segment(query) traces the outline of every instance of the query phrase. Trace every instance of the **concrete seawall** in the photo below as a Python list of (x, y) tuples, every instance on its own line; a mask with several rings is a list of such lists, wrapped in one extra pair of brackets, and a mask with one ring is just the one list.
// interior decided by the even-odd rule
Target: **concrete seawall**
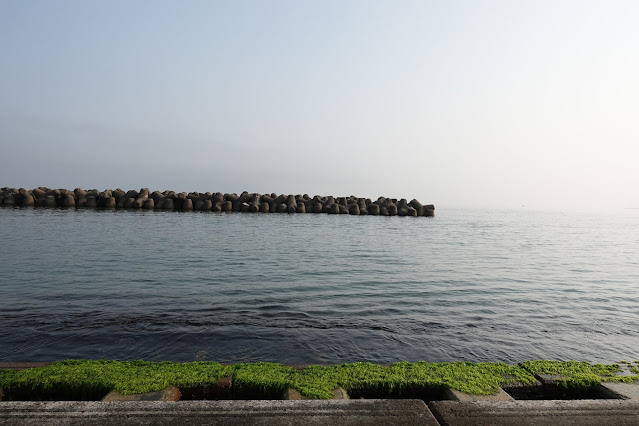
[(80, 188), (74, 190), (40, 187), (32, 189), (2, 187), (0, 191), (0, 206), (80, 208), (160, 210), (173, 211), (196, 211), (266, 213), (316, 213), (362, 215), (430, 217), (434, 216), (434, 208), (432, 204), (422, 205), (419, 201), (381, 197), (374, 201), (369, 198), (359, 198), (351, 195), (347, 197), (297, 195), (289, 194), (264, 194), (243, 192), (239, 195), (235, 193), (208, 192), (204, 193), (195, 192), (151, 191), (147, 188), (125, 191), (120, 189), (100, 191), (96, 189), (85, 190)]

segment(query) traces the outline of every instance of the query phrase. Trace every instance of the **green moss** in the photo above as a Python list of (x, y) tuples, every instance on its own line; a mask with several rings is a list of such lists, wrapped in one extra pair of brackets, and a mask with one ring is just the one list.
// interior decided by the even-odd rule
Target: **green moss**
[(558, 384), (569, 389), (587, 389), (602, 381), (631, 381), (639, 379), (639, 362), (627, 363), (628, 367), (635, 376), (616, 376), (621, 371), (618, 364), (606, 365), (572, 361), (528, 361), (519, 366), (511, 366), (501, 363), (480, 363), (458, 362), (449, 363), (401, 362), (386, 367), (365, 362), (332, 366), (311, 366), (300, 370), (274, 363), (244, 363), (226, 366), (213, 362), (174, 363), (169, 362), (73, 360), (59, 362), (45, 367), (17, 371), (0, 369), (0, 386), (9, 395), (41, 395), (61, 395), (70, 399), (95, 399), (113, 389), (125, 395), (158, 391), (170, 385), (181, 387), (193, 387), (215, 385), (221, 377), (232, 376), (234, 396), (244, 398), (278, 398), (288, 388), (296, 388), (307, 397), (320, 399), (331, 398), (333, 389), (341, 385), (351, 395), (374, 395), (378, 397), (402, 397), (436, 393), (449, 388), (472, 394), (484, 395), (496, 393), (501, 385), (517, 382), (528, 384), (536, 383), (533, 374), (549, 374), (559, 376)]
[(292, 386), (295, 370), (290, 367), (279, 364), (271, 363), (242, 363), (228, 367), (232, 370), (233, 386), (235, 392), (242, 396), (247, 397), (255, 395), (261, 395), (265, 397), (275, 398), (280, 397), (285, 390)]
[(381, 366), (369, 363), (354, 363), (327, 367), (319, 366), (311, 366), (302, 370), (295, 376), (295, 380), (292, 386), (297, 389), (304, 395), (308, 397), (320, 399), (332, 398), (332, 390), (339, 386), (344, 388), (349, 394), (357, 385), (377, 390), (383, 389), (384, 384), (388, 387), (393, 385), (389, 381), (388, 367)]
[(562, 361), (539, 360), (535, 361), (526, 361), (521, 364), (525, 369), (534, 374), (548, 374), (566, 376), (595, 375), (601, 378), (606, 377), (611, 377), (620, 371), (620, 366), (617, 364), (606, 365), (602, 364), (591, 364), (587, 362), (571, 361)]
[(18, 371), (0, 370), (0, 385), (7, 394), (21, 394), (26, 392), (44, 395), (58, 393), (77, 399), (90, 399), (95, 396), (114, 390), (123, 394), (132, 394), (158, 391), (170, 385), (181, 386), (194, 386), (215, 383), (227, 373), (228, 368), (214, 362), (175, 363), (169, 362), (72, 360), (59, 362), (45, 367)]
[(587, 362), (569, 361), (559, 361), (539, 360), (537, 361), (527, 361), (521, 364), (523, 368), (534, 374), (546, 374), (559, 376), (556, 382), (558, 385), (567, 389), (578, 390), (584, 390), (592, 388), (602, 381), (621, 382), (631, 382), (639, 379), (639, 370), (630, 364), (629, 369), (635, 374), (634, 376), (621, 376), (616, 374), (621, 372), (621, 368), (619, 364), (604, 365), (605, 364), (591, 364)]
[(501, 384), (519, 382), (527, 384), (537, 382), (532, 375), (519, 367), (498, 363), (434, 363), (420, 362), (416, 363), (400, 362), (387, 367), (368, 363), (356, 363), (325, 367), (321, 366), (310, 366), (286, 377), (289, 381), (289, 387), (294, 387), (307, 397), (325, 399), (332, 397), (332, 390), (339, 386), (343, 387), (349, 394), (365, 392), (388, 397), (400, 397), (422, 393), (435, 392), (450, 388), (473, 394), (496, 394)]

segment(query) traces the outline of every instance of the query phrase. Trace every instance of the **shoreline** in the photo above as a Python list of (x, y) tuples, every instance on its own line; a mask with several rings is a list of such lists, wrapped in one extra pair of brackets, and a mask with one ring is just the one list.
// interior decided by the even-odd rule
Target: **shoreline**
[[(278, 380), (278, 373), (292, 373), (286, 366), (262, 363), (255, 369), (256, 365), (237, 364), (226, 367), (235, 369), (231, 375), (223, 376), (221, 372), (197, 383), (167, 386), (154, 391), (139, 393), (117, 391), (117, 381), (91, 394), (87, 390), (106, 377), (95, 374), (88, 377), (84, 385), (68, 375), (32, 375), (38, 382), (16, 381), (26, 392), (19, 396), (14, 388), (5, 392), (7, 373), (15, 375), (42, 371), (55, 365), (17, 371), (0, 369), (0, 425), (11, 424), (39, 425), (43, 423), (76, 425), (93, 424), (121, 426), (143, 424), (243, 425), (256, 424), (322, 426), (328, 424), (381, 426), (385, 425), (464, 426), (472, 425), (551, 424), (590, 426), (605, 424), (636, 424), (639, 415), (639, 361), (608, 365), (569, 361), (531, 361), (512, 366), (496, 363), (439, 363), (445, 366), (465, 367), (468, 381), (480, 381), (491, 374), (490, 367), (523, 368), (532, 378), (521, 375), (511, 376), (512, 370), (502, 370), (501, 380), (493, 393), (461, 392), (457, 386), (442, 386), (414, 376), (417, 370), (406, 372), (412, 367), (438, 365), (425, 363), (399, 363), (384, 367), (364, 363), (327, 367), (323, 370), (364, 366), (391, 369), (399, 364), (403, 368), (404, 380), (411, 379), (406, 387), (389, 376), (375, 385), (375, 374), (352, 376), (349, 384), (346, 375), (324, 374), (324, 389), (325, 395), (309, 395), (314, 389), (303, 388), (322, 376), (322, 368), (310, 366), (293, 372), (299, 376), (307, 372), (305, 381)], [(124, 371), (123, 379), (142, 376), (153, 377), (143, 371), (144, 361), (137, 361), (138, 371)], [(14, 367), (27, 367), (29, 363), (12, 363)], [(174, 366), (174, 363), (149, 363), (157, 365)], [(216, 363), (190, 363), (212, 366)], [(48, 393), (41, 392), (48, 386)]]
[(399, 362), (389, 365), (366, 363), (354, 363), (324, 366), (312, 365), (289, 366), (266, 362), (225, 364), (209, 361), (181, 363), (167, 362), (94, 360), (68, 360), (52, 363), (34, 363), (6, 362), (0, 363), (0, 386), (4, 400), (48, 400), (60, 398), (72, 400), (101, 400), (107, 393), (116, 392), (121, 395), (156, 393), (170, 387), (177, 388), (190, 399), (281, 399), (293, 390), (299, 394), (297, 399), (333, 399), (338, 387), (346, 398), (415, 398), (434, 400), (441, 399), (452, 392), (477, 397), (506, 396), (517, 399), (548, 399), (544, 396), (553, 395), (559, 399), (578, 399), (595, 394), (602, 383), (633, 383), (639, 379), (639, 361), (623, 361), (617, 364), (592, 364), (587, 362), (539, 360), (510, 365), (498, 363), (445, 362), (439, 363), (417, 362)]

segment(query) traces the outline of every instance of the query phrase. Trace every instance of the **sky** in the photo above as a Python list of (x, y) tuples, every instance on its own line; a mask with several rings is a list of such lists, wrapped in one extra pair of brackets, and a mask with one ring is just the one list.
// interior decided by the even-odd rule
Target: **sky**
[(617, 210), (639, 206), (639, 2), (607, 0), (359, 1), (350, 0), (194, 1), (130, 0), (88, 1), (0, 0), (0, 187), (110, 188), (190, 191), (282, 193), (414, 198), (437, 207), (526, 208), (545, 210)]

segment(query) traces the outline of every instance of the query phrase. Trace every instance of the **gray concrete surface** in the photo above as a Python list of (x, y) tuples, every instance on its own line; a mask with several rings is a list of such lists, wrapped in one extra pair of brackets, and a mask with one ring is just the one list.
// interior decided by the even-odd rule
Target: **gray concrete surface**
[[(309, 400), (313, 398), (303, 396), (298, 390), (293, 388), (288, 388), (284, 393), (282, 399), (285, 400)], [(346, 391), (341, 387), (336, 387), (332, 392), (334, 396), (329, 399), (337, 400), (350, 399)]]
[(500, 388), (498, 393), (494, 395), (475, 395), (467, 394), (457, 390), (451, 389), (446, 389), (444, 392), (444, 398), (449, 400), (456, 401), (468, 402), (475, 401), (492, 401), (496, 402), (503, 401), (515, 401), (512, 397), (502, 389)]
[(639, 401), (621, 400), (553, 400), (539, 401), (530, 400), (510, 402), (488, 402), (484, 401), (468, 402), (438, 401), (429, 403), (429, 408), (442, 426), (520, 425), (525, 426), (557, 425), (572, 426), (631, 425), (639, 425)]
[(102, 400), (103, 402), (122, 401), (179, 401), (182, 395), (179, 389), (174, 386), (170, 386), (160, 391), (140, 394), (123, 395), (115, 391), (108, 393)]
[(627, 399), (635, 400), (639, 401), (639, 383), (623, 383), (603, 382), (598, 385), (600, 392), (610, 398)]
[(138, 425), (229, 425), (233, 426), (264, 425), (301, 425), (305, 426), (326, 425), (369, 425), (373, 426), (392, 425), (415, 425), (438, 426), (437, 422), (424, 402), (420, 400), (348, 400), (254, 401), (191, 401), (169, 402), (154, 401), (134, 402), (6, 402), (0, 403), (0, 425), (98, 425), (115, 426)]

